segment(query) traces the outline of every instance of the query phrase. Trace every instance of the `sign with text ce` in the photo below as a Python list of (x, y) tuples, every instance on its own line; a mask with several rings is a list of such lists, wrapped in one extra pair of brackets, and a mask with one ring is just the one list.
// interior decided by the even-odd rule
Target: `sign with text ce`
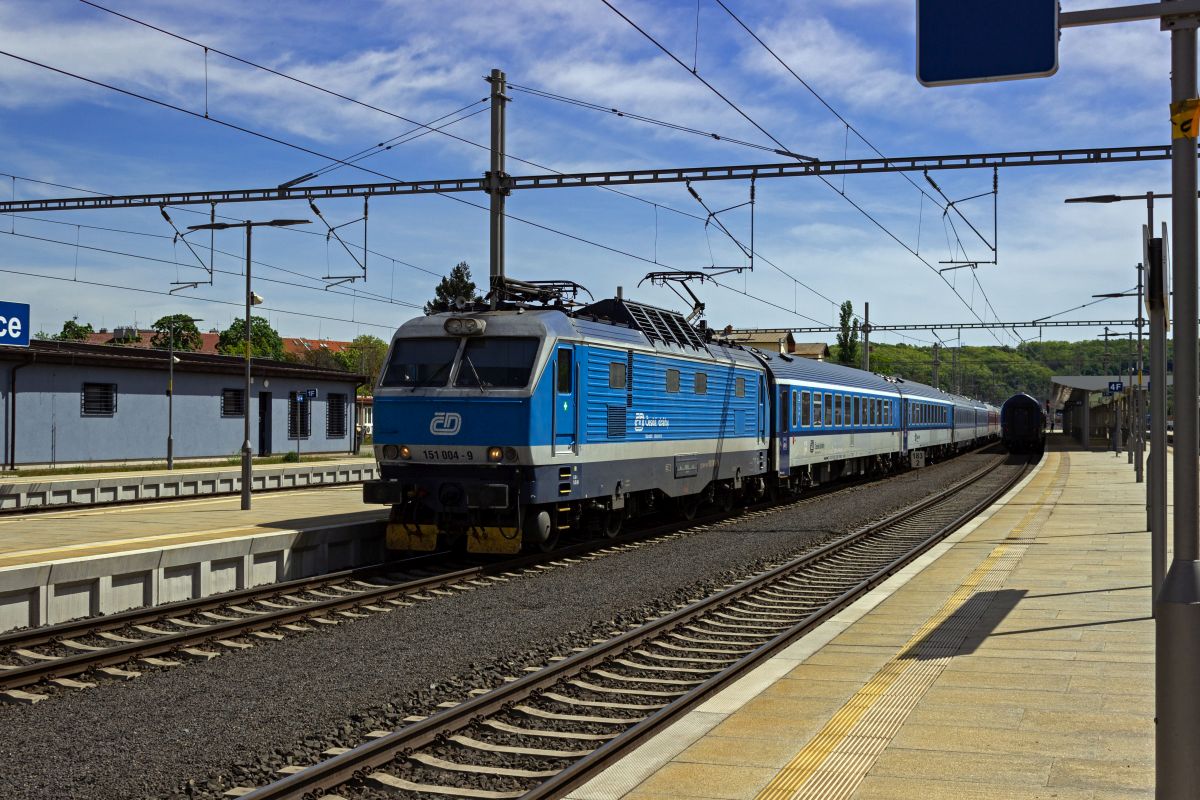
[(0, 345), (11, 345), (28, 347), (30, 339), (30, 305), (0, 301)]

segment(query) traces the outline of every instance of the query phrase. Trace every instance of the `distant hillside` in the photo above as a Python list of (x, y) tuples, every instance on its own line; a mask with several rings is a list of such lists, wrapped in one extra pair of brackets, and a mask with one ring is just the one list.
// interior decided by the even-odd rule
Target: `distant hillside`
[[(1016, 392), (1024, 392), (1043, 400), (1048, 396), (1051, 375), (1076, 374), (1089, 375), (1126, 374), (1129, 368), (1136, 365), (1136, 343), (1131, 345), (1127, 339), (1112, 339), (1106, 346), (1102, 339), (1076, 342), (1054, 341), (1027, 342), (1018, 347), (984, 346), (959, 348), (956, 372), (954, 348), (942, 348), (938, 383), (942, 389), (953, 391), (957, 388), (964, 394), (999, 403)], [(895, 345), (872, 342), (871, 370), (875, 372), (893, 375), (932, 385), (932, 346)], [(831, 348), (831, 359), (837, 361), (837, 346)], [(1149, 370), (1148, 345), (1146, 341), (1146, 369)], [(1172, 350), (1168, 341), (1168, 364)]]

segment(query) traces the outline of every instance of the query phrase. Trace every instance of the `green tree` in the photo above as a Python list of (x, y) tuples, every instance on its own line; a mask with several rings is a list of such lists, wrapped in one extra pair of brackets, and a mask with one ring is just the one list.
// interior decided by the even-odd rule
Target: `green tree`
[(859, 322), (853, 318), (853, 309), (851, 301), (847, 300), (840, 305), (840, 331), (837, 336), (837, 361), (842, 364), (854, 366), (859, 363)]
[[(251, 320), (251, 339), (252, 355), (256, 357), (283, 360), (284, 353), (282, 339), (265, 318), (254, 316)], [(230, 355), (245, 356), (245, 321), (239, 318), (234, 320), (230, 327), (220, 333), (217, 348), (219, 353)]]
[(477, 294), (477, 288), (471, 277), (471, 271), (469, 265), (464, 261), (456, 265), (447, 277), (443, 278), (435, 289), (435, 297), (424, 305), (424, 311), (426, 315), (454, 310), (456, 306), (456, 300), (461, 297), (468, 302), (482, 302), (483, 298)]
[(358, 389), (361, 395), (371, 395), (385, 360), (388, 346), (386, 342), (372, 335), (366, 334), (356, 337), (338, 356), (344, 369), (367, 376), (368, 383)]
[(88, 323), (81, 325), (77, 322), (78, 317), (72, 317), (72, 319), (65, 321), (59, 334), (55, 335), (53, 338), (60, 341), (87, 341), (89, 337), (94, 331), (92, 325)]
[(151, 339), (151, 346), (160, 349), (168, 349), (171, 344), (171, 329), (174, 328), (174, 349), (184, 351), (198, 351), (202, 346), (202, 337), (192, 317), (186, 314), (175, 314), (162, 317), (155, 322), (152, 327), (155, 332)]

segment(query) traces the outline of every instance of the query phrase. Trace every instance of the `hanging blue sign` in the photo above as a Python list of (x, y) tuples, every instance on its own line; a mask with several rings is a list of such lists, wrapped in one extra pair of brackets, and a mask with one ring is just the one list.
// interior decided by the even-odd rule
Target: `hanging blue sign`
[(1058, 69), (1058, 0), (917, 0), (917, 79), (926, 87), (1050, 76)]
[(30, 306), (26, 304), (6, 302), (0, 301), (0, 345), (6, 345), (28, 347), (30, 340)]

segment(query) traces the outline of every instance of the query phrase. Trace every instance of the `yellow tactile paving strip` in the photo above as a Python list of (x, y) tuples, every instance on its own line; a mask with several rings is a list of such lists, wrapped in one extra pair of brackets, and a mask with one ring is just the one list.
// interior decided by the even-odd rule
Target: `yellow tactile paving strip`
[(43, 563), (64, 559), (117, 553), (313, 528), (386, 517), (380, 506), (363, 505), (360, 486), (352, 485), (262, 493), (253, 497), (252, 510), (241, 511), (239, 496), (159, 502), (150, 504), (0, 516), (0, 567)]
[(1034, 537), (1049, 516), (1051, 508), (1045, 503), (1058, 500), (1066, 480), (1069, 455), (1051, 454), (1058, 463), (1052, 480), (1010, 533), (959, 586), (941, 607), (912, 635), (901, 652), (891, 660), (831, 718), (825, 726), (757, 796), (758, 800), (818, 799), (843, 800), (850, 797), (926, 691), (934, 684), (985, 609), (979, 605), (962, 614), (970, 600), (981, 592), (997, 592), (1029, 546), (1023, 540)]
[(780, 677), (728, 711), (693, 715), (706, 734), (679, 744), (649, 776), (610, 794), (601, 780), (577, 797), (646, 800), (677, 798), (713, 800), (835, 798), (858, 800), (1105, 800), (1153, 796), (1153, 623), (1149, 616), (1149, 537), (1145, 530), (1144, 485), (1135, 484), (1132, 467), (1110, 453), (1085, 453), (1049, 452), (1042, 470), (1009, 502), (942, 555), (810, 655), (775, 671)]

